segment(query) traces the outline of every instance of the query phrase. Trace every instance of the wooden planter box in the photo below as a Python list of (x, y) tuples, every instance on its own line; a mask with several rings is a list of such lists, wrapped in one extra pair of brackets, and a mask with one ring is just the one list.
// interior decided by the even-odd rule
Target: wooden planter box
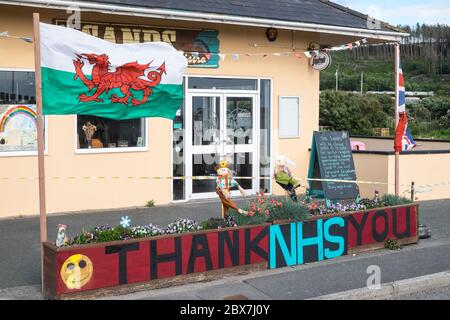
[(43, 244), (44, 256), (44, 295), (49, 299), (92, 298), (108, 294), (122, 294), (147, 289), (164, 287), (192, 282), (216, 279), (230, 273), (237, 274), (266, 269), (268, 256), (268, 235), (270, 224), (218, 229), (138, 239), (81, 245), (58, 248), (53, 243), (47, 242)]
[(362, 211), (316, 216), (312, 216), (308, 222), (294, 222), (275, 224), (271, 226), (269, 236), (269, 269), (319, 261), (344, 255), (383, 248), (387, 239), (396, 240), (399, 245), (418, 243), (419, 208), (417, 203), (399, 206), (371, 209)]
[(302, 222), (277, 221), (277, 223), (212, 230), (147, 238), (57, 248), (52, 242), (43, 243), (44, 255), (44, 290), (46, 297), (51, 299), (90, 298), (113, 293), (120, 294), (193, 282), (215, 279), (231, 274), (236, 275), (271, 268), (276, 268), (324, 260), (352, 253), (383, 248), (387, 239), (398, 240), (399, 244), (409, 244), (418, 242), (418, 204), (312, 217), (310, 221)]

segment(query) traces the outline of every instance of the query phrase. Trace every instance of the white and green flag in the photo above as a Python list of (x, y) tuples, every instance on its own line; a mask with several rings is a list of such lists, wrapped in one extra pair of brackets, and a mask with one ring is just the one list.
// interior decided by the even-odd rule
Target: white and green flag
[(73, 29), (48, 24), (40, 23), (43, 108), (43, 113), (47, 115), (81, 114), (92, 115), (114, 119), (127, 119), (145, 117), (161, 117), (173, 119), (183, 100), (183, 78), (187, 65), (187, 60), (183, 54), (167, 43), (157, 42), (134, 44), (114, 44)]

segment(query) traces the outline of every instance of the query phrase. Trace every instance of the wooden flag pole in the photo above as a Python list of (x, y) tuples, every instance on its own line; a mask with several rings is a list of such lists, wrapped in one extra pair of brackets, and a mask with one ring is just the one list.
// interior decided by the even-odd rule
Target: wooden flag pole
[(37, 124), (38, 163), (39, 187), (39, 201), (40, 223), (41, 258), (41, 270), (42, 292), (44, 287), (44, 270), (43, 243), (47, 241), (47, 229), (46, 206), (45, 179), (44, 148), (44, 133), (43, 120), (42, 97), (41, 59), (40, 52), (40, 18), (39, 13), (33, 13), (34, 48), (35, 76), (36, 98)]
[[(394, 62), (395, 68), (395, 106), (394, 110), (395, 114), (395, 120), (394, 133), (399, 123), (398, 105), (399, 107), (399, 72), (400, 56), (399, 45), (397, 42), (394, 47), (395, 53), (394, 55), (395, 59), (395, 64)], [(399, 197), (399, 153), (397, 150), (395, 153), (395, 195)], [(394, 138), (394, 145), (395, 143), (395, 136)]]

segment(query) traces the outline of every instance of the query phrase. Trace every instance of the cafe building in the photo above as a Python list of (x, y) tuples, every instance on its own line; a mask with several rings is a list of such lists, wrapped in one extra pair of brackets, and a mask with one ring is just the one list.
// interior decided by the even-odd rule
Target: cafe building
[[(214, 166), (222, 159), (228, 160), (248, 195), (254, 194), (262, 189), (268, 194), (282, 194), (283, 190), (270, 180), (276, 155), (284, 155), (295, 163), (292, 174), (303, 179), (307, 176), (313, 130), (319, 130), (319, 70), (308, 51), (329, 48), (366, 39), (368, 44), (399, 41), (405, 34), (390, 25), (372, 19), (362, 14), (328, 1), (310, 0), (187, 1), (117, 0), (66, 1), (62, 0), (0, 1), (0, 218), (37, 214), (39, 206), (38, 195), (36, 140), (36, 122), (32, 13), (39, 12), (42, 22), (73, 27), (91, 35), (119, 44), (154, 41), (168, 42), (188, 58), (188, 67), (184, 80), (184, 101), (173, 121), (162, 118), (146, 118), (120, 121), (84, 115), (45, 116), (45, 157), (47, 208), (48, 213), (143, 206), (152, 199), (157, 205), (216, 197), (214, 180), (188, 178), (215, 176)], [(95, 125), (95, 132), (90, 141), (86, 134), (89, 125)]]

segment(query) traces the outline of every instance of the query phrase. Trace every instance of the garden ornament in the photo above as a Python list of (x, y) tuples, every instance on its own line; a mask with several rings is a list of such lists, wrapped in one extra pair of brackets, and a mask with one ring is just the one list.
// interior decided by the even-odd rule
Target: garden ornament
[(56, 246), (58, 247), (62, 247), (65, 243), (66, 245), (68, 238), (67, 240), (66, 231), (67, 226), (63, 224), (58, 224), (58, 229), (56, 241)]
[(232, 175), (232, 170), (228, 167), (228, 163), (223, 159), (216, 167), (215, 169), (218, 175), (216, 182), (216, 191), (222, 203), (222, 218), (226, 220), (229, 207), (237, 211), (241, 214), (246, 215), (248, 214), (248, 212), (237, 207), (236, 203), (231, 200), (231, 188), (236, 187), (238, 188), (242, 196), (245, 196), (245, 192), (243, 188), (239, 185)]
[(278, 184), (289, 193), (290, 196), (293, 201), (297, 201), (297, 198), (295, 190), (296, 188), (300, 187), (300, 182), (293, 177), (291, 171), (288, 166), (288, 164), (295, 167), (295, 163), (290, 160), (284, 155), (278, 155), (275, 160), (274, 173), (273, 177)]

